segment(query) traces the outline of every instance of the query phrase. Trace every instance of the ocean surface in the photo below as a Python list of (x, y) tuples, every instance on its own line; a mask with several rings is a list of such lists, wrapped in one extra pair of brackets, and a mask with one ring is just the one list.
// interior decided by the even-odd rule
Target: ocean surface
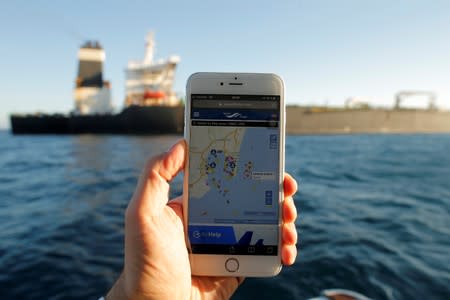
[[(305, 299), (317, 295), (325, 288), (343, 288), (357, 291), (375, 299), (450, 299), (450, 135), (352, 135), (348, 136), (288, 136), (286, 147), (286, 170), (298, 180), (300, 188), (294, 199), (300, 216), (296, 224), (299, 232), (299, 255), (294, 266), (283, 269), (279, 277), (264, 279), (247, 279), (232, 299)], [(135, 187), (137, 178), (147, 157), (168, 149), (180, 136), (95, 136), (91, 135), (69, 136), (13, 136), (4, 130), (0, 135), (0, 299), (95, 299), (106, 294), (121, 270), (123, 261), (123, 221), (124, 211)], [(172, 196), (182, 194), (181, 177), (177, 177), (172, 186)]]

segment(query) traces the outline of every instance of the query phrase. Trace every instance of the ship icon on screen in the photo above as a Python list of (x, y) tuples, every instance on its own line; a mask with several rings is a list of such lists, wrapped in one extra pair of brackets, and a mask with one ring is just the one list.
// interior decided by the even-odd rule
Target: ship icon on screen
[[(239, 240), (237, 244), (243, 246), (248, 246), (250, 245), (253, 234), (253, 232), (252, 231), (248, 231), (244, 233), (244, 234)], [(263, 241), (263, 239), (259, 239), (255, 244), (254, 246), (264, 246)]]
[(223, 112), (223, 115), (228, 119), (248, 119), (248, 116), (240, 112)]

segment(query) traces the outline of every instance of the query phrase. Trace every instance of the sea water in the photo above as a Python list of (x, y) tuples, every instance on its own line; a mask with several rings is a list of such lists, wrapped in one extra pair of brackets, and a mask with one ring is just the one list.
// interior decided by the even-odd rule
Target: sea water
[[(300, 215), (296, 223), (299, 234), (298, 257), (294, 266), (284, 268), (278, 277), (246, 280), (232, 299), (305, 299), (317, 295), (325, 288), (343, 288), (357, 291), (375, 299), (450, 299), (450, 135), (350, 135), (346, 136), (288, 136), (286, 142), (286, 170), (298, 180), (300, 189), (294, 199)], [(37, 136), (13, 136), (4, 130), (0, 135), (0, 299), (96, 299), (106, 293), (120, 273), (123, 263), (123, 221), (124, 211), (136, 185), (137, 178), (147, 158), (170, 147), (180, 136), (98, 136), (90, 135), (68, 136), (47, 135)], [(177, 177), (172, 183), (171, 197), (182, 193), (182, 177)]]

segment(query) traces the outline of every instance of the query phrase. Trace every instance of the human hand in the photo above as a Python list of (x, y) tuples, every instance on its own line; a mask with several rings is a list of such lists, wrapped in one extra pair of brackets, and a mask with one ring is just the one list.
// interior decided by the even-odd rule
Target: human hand
[[(108, 300), (119, 299), (229, 299), (244, 278), (230, 277), (212, 277), (192, 276), (185, 239), (181, 198), (168, 202), (169, 183), (184, 167), (186, 152), (186, 145), (183, 139), (177, 143), (167, 152), (148, 160), (139, 180), (138, 185), (126, 211), (125, 220), (125, 255), (124, 270), (106, 297)], [(283, 218), (281, 256), (283, 264), (290, 265), (294, 263), (297, 253), (296, 245), (297, 239), (297, 234), (294, 222), (297, 216), (297, 212), (292, 197), (298, 188), (294, 179), (286, 174), (284, 180)]]

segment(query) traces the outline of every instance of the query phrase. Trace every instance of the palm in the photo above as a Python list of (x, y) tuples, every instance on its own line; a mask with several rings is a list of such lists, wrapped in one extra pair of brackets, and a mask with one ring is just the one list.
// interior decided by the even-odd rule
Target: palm
[[(159, 215), (149, 217), (141, 218), (137, 216), (130, 216), (133, 210), (127, 211), (125, 261), (125, 273), (131, 275), (131, 278), (127, 278), (127, 281), (133, 284), (131, 290), (137, 290), (148, 299), (168, 299), (173, 297), (175, 291), (178, 295), (187, 295), (190, 291), (190, 270), (189, 261), (183, 234), (183, 226), (180, 219), (172, 208), (166, 206)], [(167, 285), (167, 281), (176, 283), (176, 290)]]
[[(228, 299), (238, 286), (238, 282), (236, 278), (224, 277), (216, 277), (192, 276), (191, 278), (191, 299)], [(169, 215), (175, 213), (176, 217), (173, 224), (178, 228), (183, 229), (182, 205), (177, 201), (170, 203), (166, 210)], [(178, 230), (176, 234), (178, 235), (172, 238), (182, 242), (184, 248), (179, 248), (178, 250), (183, 253), (184, 262), (189, 266), (189, 261), (186, 248), (184, 234), (184, 230)], [(190, 266), (187, 274), (191, 276)]]
[[(126, 264), (127, 274), (137, 274), (128, 280), (136, 284), (133, 288), (138, 290), (149, 299), (180, 299), (190, 295), (192, 299), (228, 299), (238, 286), (238, 281), (234, 278), (191, 276), (191, 272), (185, 239), (181, 204), (177, 201), (171, 201), (162, 211), (159, 215), (146, 218), (144, 222), (136, 222), (139, 218), (126, 218), (132, 220), (126, 224), (128, 233), (135, 232), (126, 236), (126, 245), (135, 245), (130, 249), (126, 249)], [(173, 282), (177, 289), (171, 288), (165, 283)], [(147, 285), (148, 282), (153, 282), (151, 286)], [(181, 297), (175, 297), (175, 293)]]

